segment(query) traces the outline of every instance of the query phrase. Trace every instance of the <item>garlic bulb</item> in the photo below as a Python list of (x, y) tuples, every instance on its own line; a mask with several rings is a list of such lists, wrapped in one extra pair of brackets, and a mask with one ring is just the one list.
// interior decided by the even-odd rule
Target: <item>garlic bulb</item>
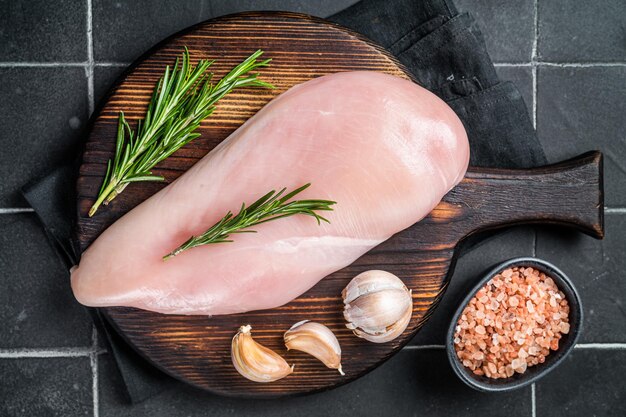
[(338, 340), (329, 328), (321, 324), (304, 320), (293, 325), (284, 335), (285, 344), (288, 350), (295, 349), (310, 354), (325, 364), (328, 368), (337, 369), (341, 375), (345, 375), (341, 366), (341, 349)]
[(411, 318), (413, 306), (411, 292), (398, 277), (385, 271), (377, 270), (370, 270), (357, 275), (346, 287), (342, 293), (344, 304), (344, 316), (347, 322), (346, 326), (353, 331), (355, 335), (375, 343), (384, 343), (392, 340), (399, 336), (406, 328)]
[(293, 372), (293, 366), (290, 367), (287, 363), (280, 355), (256, 342), (251, 336), (251, 325), (242, 326), (232, 340), (231, 351), (231, 356), (233, 364), (238, 372), (243, 376), (250, 380), (257, 382), (272, 382), (287, 376)]

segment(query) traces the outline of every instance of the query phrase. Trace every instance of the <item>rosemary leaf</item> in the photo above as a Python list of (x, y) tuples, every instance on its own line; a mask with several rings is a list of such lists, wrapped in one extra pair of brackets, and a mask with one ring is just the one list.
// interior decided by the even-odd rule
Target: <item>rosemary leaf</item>
[(257, 61), (263, 52), (259, 50), (251, 55), (216, 83), (212, 82), (213, 74), (207, 71), (214, 61), (200, 60), (195, 67), (191, 64), (188, 50), (185, 48), (181, 59), (177, 59), (172, 69), (168, 65), (163, 75), (155, 87), (143, 121), (139, 121), (133, 132), (122, 111), (119, 115), (114, 159), (108, 161), (106, 174), (97, 198), (88, 214), (92, 217), (102, 204), (107, 204), (123, 191), (130, 182), (163, 181), (163, 177), (153, 175), (151, 171), (157, 164), (188, 143), (198, 137), (200, 133), (194, 133), (201, 121), (212, 114), (218, 101), (237, 87), (257, 87), (274, 88), (271, 84), (258, 79), (259, 74), (252, 71), (269, 65), (270, 60)]
[(225, 216), (201, 235), (191, 237), (177, 248), (163, 257), (164, 262), (186, 250), (199, 246), (218, 243), (233, 242), (229, 238), (231, 234), (240, 233), (256, 233), (251, 227), (270, 221), (299, 214), (307, 215), (315, 218), (318, 224), (329, 221), (316, 211), (333, 211), (332, 206), (337, 202), (326, 200), (299, 200), (289, 201), (312, 184), (308, 183), (285, 195), (285, 188), (277, 192), (272, 190), (247, 207), (244, 203), (236, 216), (230, 210)]

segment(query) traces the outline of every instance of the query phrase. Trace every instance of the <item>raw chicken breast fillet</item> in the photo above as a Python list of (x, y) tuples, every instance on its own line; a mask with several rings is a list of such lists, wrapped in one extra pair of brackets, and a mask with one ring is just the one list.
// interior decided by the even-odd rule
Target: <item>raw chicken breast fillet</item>
[[(78, 301), (89, 306), (128, 306), (169, 314), (195, 314), (218, 315), (278, 307), (299, 296), (329, 274), (350, 264), (373, 247), (425, 217), (465, 174), (469, 158), (469, 146), (463, 126), (451, 109), (436, 96), (410, 81), (375, 72), (344, 72), (318, 78), (294, 87), (273, 100), (182, 176), (128, 213), (101, 234), (83, 254), (79, 265), (71, 274), (72, 288)], [(290, 191), (306, 183), (313, 184), (296, 197), (335, 200), (334, 212), (321, 212), (331, 223), (319, 226), (313, 217), (300, 215), (269, 222), (254, 228), (258, 233), (232, 235), (233, 243), (214, 244), (190, 249), (165, 262), (161, 258), (194, 235), (200, 235), (229, 211), (237, 213), (242, 203), (250, 204), (269, 191), (285, 188)], [(133, 193), (133, 184), (125, 192)]]

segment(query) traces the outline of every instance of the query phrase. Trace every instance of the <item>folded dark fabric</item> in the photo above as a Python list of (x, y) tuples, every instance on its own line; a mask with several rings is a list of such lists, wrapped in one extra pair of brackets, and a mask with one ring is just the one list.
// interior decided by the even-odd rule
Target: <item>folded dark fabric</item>
[[(417, 81), (447, 101), (463, 122), (469, 135), (471, 150), (471, 164), (479, 166), (527, 167), (546, 163), (545, 157), (529, 118), (523, 99), (513, 84), (499, 81), (479, 30), (469, 14), (459, 14), (450, 0), (363, 0), (328, 19), (356, 31), (389, 49), (413, 74)], [(75, 186), (76, 166), (68, 166), (59, 168), (42, 180), (23, 188), (24, 195), (39, 217), (51, 242), (68, 268), (77, 263), (78, 252), (73, 244), (72, 229), (75, 216)], [(91, 309), (94, 320), (117, 364), (131, 402), (139, 402), (177, 384), (142, 358), (102, 319), (97, 310)]]

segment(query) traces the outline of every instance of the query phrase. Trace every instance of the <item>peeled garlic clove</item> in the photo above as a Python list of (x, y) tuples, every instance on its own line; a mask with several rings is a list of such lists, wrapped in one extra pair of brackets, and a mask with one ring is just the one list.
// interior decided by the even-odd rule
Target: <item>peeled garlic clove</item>
[(289, 366), (285, 360), (275, 352), (258, 343), (252, 338), (250, 325), (242, 326), (232, 340), (231, 351), (231, 356), (233, 364), (238, 372), (243, 376), (250, 380), (257, 382), (270, 382), (278, 380), (292, 373), (293, 371), (293, 366)]
[(384, 343), (392, 340), (399, 336), (406, 328), (410, 321), (412, 313), (412, 303), (411, 292), (398, 277), (385, 271), (371, 270), (357, 275), (342, 292), (344, 300), (344, 316), (347, 322), (346, 326), (354, 332), (357, 336), (376, 343)]
[(311, 322), (306, 320), (294, 324), (284, 335), (285, 344), (288, 350), (295, 349), (310, 354), (325, 364), (328, 368), (337, 369), (341, 375), (345, 375), (341, 366), (341, 349), (338, 340), (329, 328), (319, 323)]

